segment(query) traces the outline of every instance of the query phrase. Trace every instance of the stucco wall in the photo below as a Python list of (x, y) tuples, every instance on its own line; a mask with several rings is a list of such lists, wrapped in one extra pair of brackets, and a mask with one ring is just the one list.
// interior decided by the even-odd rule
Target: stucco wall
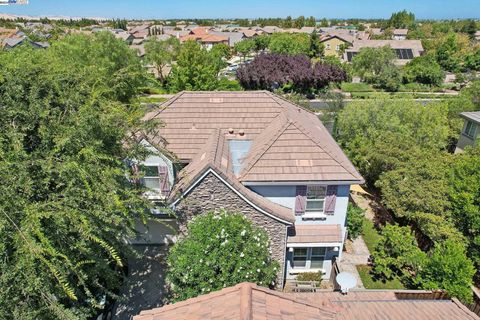
[(176, 204), (175, 211), (178, 216), (180, 234), (184, 234), (186, 230), (186, 223), (195, 215), (205, 213), (209, 211), (224, 209), (230, 212), (243, 214), (257, 226), (265, 229), (270, 239), (271, 244), (272, 258), (278, 261), (281, 267), (278, 273), (278, 284), (283, 284), (286, 248), (286, 225), (260, 212), (245, 201), (214, 175), (210, 172), (205, 178), (178, 203)]

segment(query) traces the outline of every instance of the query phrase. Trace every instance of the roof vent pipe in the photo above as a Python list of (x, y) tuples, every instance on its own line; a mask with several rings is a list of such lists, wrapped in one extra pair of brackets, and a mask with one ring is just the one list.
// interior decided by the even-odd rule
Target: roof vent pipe
[(229, 128), (228, 131), (229, 134), (233, 134), (234, 133), (234, 129), (233, 128)]
[(243, 130), (239, 130), (239, 134), (240, 136), (244, 136), (245, 134), (244, 130), (242, 129)]

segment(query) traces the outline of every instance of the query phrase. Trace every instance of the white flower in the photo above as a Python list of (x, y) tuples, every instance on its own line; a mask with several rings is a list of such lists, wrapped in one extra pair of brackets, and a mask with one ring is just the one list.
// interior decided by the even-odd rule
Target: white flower
[(240, 255), (241, 259), (242, 258), (244, 257), (244, 253), (242, 252)]
[(203, 263), (203, 259), (199, 259), (201, 260), (198, 262)]
[(260, 272), (260, 269), (257, 269), (257, 272)]
[(246, 232), (245, 228), (241, 233), (241, 236), (245, 236)]
[(272, 268), (276, 271), (277, 269), (277, 267)]

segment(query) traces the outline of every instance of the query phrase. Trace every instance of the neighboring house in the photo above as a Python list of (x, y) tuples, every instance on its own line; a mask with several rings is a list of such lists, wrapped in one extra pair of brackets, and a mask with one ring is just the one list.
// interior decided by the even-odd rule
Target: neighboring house
[(25, 37), (21, 38), (10, 38), (4, 39), (1, 43), (1, 47), (5, 50), (9, 50), (14, 48), (25, 43), (26, 43), (30, 44), (33, 48), (40, 49), (45, 49), (49, 47), (50, 46), (48, 42), (36, 42), (32, 41)]
[(227, 36), (217, 35), (212, 32), (209, 28), (199, 27), (200, 28), (195, 28), (190, 31), (189, 34), (180, 37), (180, 42), (183, 42), (191, 40), (195, 41), (201, 44), (209, 50), (213, 47), (213, 45), (222, 43), (228, 45), (229, 45), (229, 39)]
[(217, 35), (217, 36), (226, 37), (228, 40), (228, 44), (230, 47), (234, 47), (236, 43), (237, 43), (245, 39), (246, 37), (244, 33), (242, 32), (228, 32), (216, 31), (212, 31), (208, 33), (210, 34)]
[[(155, 200), (165, 199), (176, 212), (180, 231), (184, 233), (187, 222), (195, 215), (210, 210), (226, 209), (231, 212), (241, 212), (256, 225), (265, 229), (270, 239), (273, 258), (281, 264), (278, 276), (280, 285), (287, 279), (293, 279), (301, 272), (322, 272), (324, 279), (330, 279), (332, 259), (341, 255), (346, 234), (346, 215), (350, 186), (364, 181), (315, 114), (301, 108), (269, 92), (182, 92), (147, 115), (145, 119), (156, 119), (165, 124), (156, 131), (156, 135), (142, 136), (139, 140), (155, 148), (165, 163), (158, 165), (158, 158), (153, 159), (149, 158), (144, 162), (148, 174), (146, 182), (158, 196)], [(167, 149), (173, 156), (162, 156), (161, 150)]]
[(475, 39), (479, 41), (480, 41), (480, 31), (476, 31), (475, 35)]
[(405, 65), (414, 58), (422, 55), (424, 51), (421, 40), (356, 40), (351, 48), (348, 48), (345, 52), (343, 57), (344, 61), (351, 62), (353, 58), (361, 49), (366, 48), (378, 48), (388, 46), (392, 48), (396, 52), (397, 58), (394, 64), (401, 65)]
[(468, 146), (474, 146), (478, 145), (478, 141), (480, 140), (480, 111), (475, 112), (464, 112), (459, 115), (464, 119), (464, 125), (457, 144), (456, 148), (455, 153), (463, 152), (464, 148)]
[(119, 39), (125, 42), (129, 45), (132, 45), (135, 38), (134, 39), (133, 35), (125, 31), (121, 31), (123, 32), (114, 32), (114, 34), (115, 38)]
[(342, 47), (348, 47), (352, 45), (354, 40), (355, 40), (354, 36), (344, 35), (326, 35), (320, 37), (320, 42), (324, 44), (324, 56), (335, 56), (341, 59), (342, 55)]
[(405, 40), (407, 39), (407, 35), (409, 30), (407, 29), (394, 29), (392, 33), (392, 40)]
[(266, 26), (262, 28), (261, 28), (264, 33), (271, 34), (279, 32), (283, 32), (285, 31), (281, 28), (276, 26)]
[(345, 295), (338, 292), (297, 293), (282, 293), (245, 282), (238, 285), (158, 308), (143, 311), (138, 315), (133, 317), (133, 320), (165, 320), (175, 319), (192, 320), (203, 319), (248, 320), (258, 319), (271, 320), (331, 320), (335, 319), (350, 320), (370, 320), (374, 319), (391, 320), (405, 319), (414, 320), (436, 319), (441, 320), (479, 320), (480, 318), (456, 299), (438, 299), (438, 292), (430, 291), (375, 290), (353, 291)]

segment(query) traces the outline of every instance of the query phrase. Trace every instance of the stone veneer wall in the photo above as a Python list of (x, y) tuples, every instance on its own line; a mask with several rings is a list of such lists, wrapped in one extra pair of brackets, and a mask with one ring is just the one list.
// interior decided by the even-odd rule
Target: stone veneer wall
[(185, 234), (187, 223), (194, 215), (214, 210), (224, 209), (232, 213), (243, 213), (255, 226), (262, 227), (267, 233), (270, 240), (272, 258), (279, 262), (281, 266), (277, 276), (278, 284), (283, 285), (283, 281), (285, 264), (286, 242), (286, 225), (258, 211), (239, 196), (213, 174), (210, 173), (176, 205), (175, 211), (178, 216), (179, 228), (180, 234)]

